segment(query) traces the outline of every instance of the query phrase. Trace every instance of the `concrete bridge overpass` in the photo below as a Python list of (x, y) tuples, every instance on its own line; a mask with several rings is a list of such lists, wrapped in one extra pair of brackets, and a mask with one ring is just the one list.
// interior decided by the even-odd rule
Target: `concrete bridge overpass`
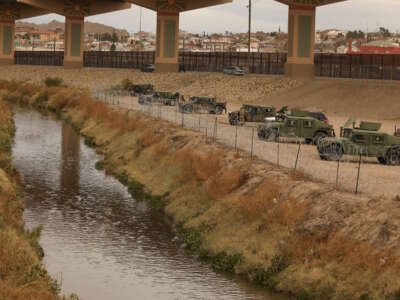
[[(84, 17), (130, 8), (132, 3), (152, 10), (157, 12), (156, 55), (155, 63), (157, 72), (177, 72), (179, 68), (178, 59), (179, 15), (185, 11), (234, 2), (232, 0), (3, 0), (0, 4), (0, 65), (14, 64), (14, 29), (16, 20), (52, 13), (56, 13), (65, 16), (66, 20), (65, 41), (65, 50), (64, 67), (78, 68), (83, 66)], [(273, 0), (288, 5), (289, 10), (288, 27), (289, 38), (288, 45), (288, 58), (285, 69), (286, 76), (294, 77), (305, 77), (312, 78), (314, 74), (314, 56), (313, 52), (315, 36), (315, 25), (316, 7), (346, 0)]]

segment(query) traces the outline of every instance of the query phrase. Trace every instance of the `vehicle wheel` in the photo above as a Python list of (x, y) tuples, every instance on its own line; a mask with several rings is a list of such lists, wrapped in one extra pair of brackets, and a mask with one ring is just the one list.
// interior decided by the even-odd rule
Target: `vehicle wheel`
[(328, 135), (324, 132), (317, 132), (313, 138), (312, 141), (313, 145), (319, 145), (320, 141), (324, 138), (328, 137)]
[(193, 111), (193, 107), (189, 105), (185, 106), (184, 107), (184, 112), (187, 113), (192, 113)]
[(264, 130), (258, 129), (258, 135), (259, 139), (260, 139), (264, 140), (265, 138), (265, 134)]
[(307, 138), (309, 139), (305, 139), (305, 143), (308, 144), (312, 144), (313, 143), (313, 139)]
[(332, 144), (322, 146), (318, 146), (318, 148), (319, 154), (321, 159), (331, 161), (337, 161), (341, 159), (343, 155), (343, 149), (342, 145), (335, 143), (330, 143)]
[(389, 149), (386, 154), (385, 159), (387, 165), (400, 165), (400, 148), (395, 148), (393, 147)]
[(273, 128), (268, 128), (264, 133), (264, 138), (268, 141), (270, 141), (277, 142), (279, 137), (277, 129)]
[(385, 165), (386, 165), (386, 159), (383, 157), (379, 157), (377, 158), (379, 163)]
[(216, 114), (215, 111), (209, 111), (209, 114), (215, 115)]

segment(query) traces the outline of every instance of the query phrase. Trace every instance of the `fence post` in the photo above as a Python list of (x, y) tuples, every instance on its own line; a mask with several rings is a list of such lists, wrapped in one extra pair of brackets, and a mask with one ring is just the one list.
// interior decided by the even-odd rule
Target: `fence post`
[(215, 118), (214, 129), (213, 137), (214, 143), (217, 139), (218, 129), (218, 119), (217, 117)]
[(199, 114), (198, 123), (198, 129), (200, 132), (201, 128), (201, 117)]
[(355, 194), (358, 194), (359, 182), (360, 175), (361, 161), (362, 155), (360, 151), (359, 157), (358, 170), (356, 184)]
[(280, 145), (279, 134), (279, 130), (278, 128), (278, 132), (277, 147), (277, 165), (279, 168), (280, 162)]
[(235, 150), (237, 153), (237, 145), (238, 131), (238, 126), (236, 123), (235, 128)]
[(251, 150), (251, 161), (253, 158), (254, 144), (254, 126), (252, 129), (252, 135)]
[(392, 55), (392, 59), (391, 74), (391, 81), (393, 81), (393, 71), (395, 63), (395, 59), (393, 53)]
[(294, 171), (296, 171), (298, 163), (299, 156), (301, 148), (301, 143), (299, 140), (299, 145), (296, 158), (294, 169)]
[(336, 181), (336, 187), (340, 186), (339, 185), (339, 177), (340, 161), (340, 157), (337, 162), (337, 166)]

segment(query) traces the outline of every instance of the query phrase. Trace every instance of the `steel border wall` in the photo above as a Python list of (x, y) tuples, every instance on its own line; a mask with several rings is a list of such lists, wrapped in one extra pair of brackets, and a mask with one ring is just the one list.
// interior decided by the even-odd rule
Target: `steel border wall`
[[(315, 54), (315, 75), (321, 77), (350, 78), (388, 80), (400, 80), (400, 55), (390, 54)], [(235, 65), (245, 67), (248, 62), (248, 57), (247, 53), (234, 52), (179, 52), (179, 63), (186, 71), (207, 72), (221, 72), (226, 65)], [(86, 51), (84, 54), (84, 67), (120, 68), (137, 69), (145, 64), (154, 63), (155, 59), (155, 53), (151, 51), (126, 52), (118, 51)], [(284, 67), (287, 57), (286, 53), (251, 53), (249, 69), (249, 73), (280, 75), (284, 74)], [(64, 53), (61, 51), (15, 51), (15, 63), (19, 65), (42, 65), (59, 66), (63, 65)]]

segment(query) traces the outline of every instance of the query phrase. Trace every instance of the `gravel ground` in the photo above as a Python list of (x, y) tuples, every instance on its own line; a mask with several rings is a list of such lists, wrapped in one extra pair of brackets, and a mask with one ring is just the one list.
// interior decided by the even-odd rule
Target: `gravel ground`
[[(136, 97), (120, 97), (120, 107), (141, 111), (149, 115), (179, 124), (184, 123), (185, 128), (200, 131), (208, 135), (212, 140), (215, 136), (215, 121), (217, 117), (217, 137), (218, 141), (228, 145), (251, 153), (253, 143), (253, 156), (275, 164), (279, 161), (279, 165), (289, 168), (294, 169), (299, 148), (300, 140), (288, 140), (277, 143), (258, 140), (256, 127), (249, 125), (237, 128), (228, 124), (226, 115), (219, 116), (204, 114), (180, 114), (175, 107), (168, 107), (157, 105), (138, 105)], [(335, 188), (337, 179), (339, 189), (351, 192), (355, 192), (358, 172), (358, 157), (345, 156), (339, 165), (339, 174), (337, 163), (324, 161), (320, 159), (315, 146), (301, 144), (297, 166), (298, 170), (318, 181), (320, 180), (331, 184)], [(395, 167), (380, 165), (375, 158), (363, 158), (360, 171), (359, 192), (366, 195), (391, 199), (400, 194), (400, 183), (398, 179), (400, 174), (400, 167)], [(346, 118), (336, 118), (330, 121), (338, 127), (344, 122)], [(391, 124), (385, 124), (385, 128), (389, 128)]]
[(208, 73), (192, 72), (168, 74), (162, 73), (143, 73), (137, 70), (133, 70), (102, 68), (66, 69), (62, 67), (34, 66), (23, 66), (15, 65), (1, 68), (0, 79), (24, 81), (41, 84), (46, 77), (61, 77), (67, 85), (78, 87), (107, 89), (114, 85), (119, 84), (122, 80), (127, 78), (136, 84), (145, 84), (150, 83), (154, 85), (157, 90), (174, 92), (179, 92), (187, 96), (199, 95), (204, 96), (215, 96), (221, 101), (232, 103), (254, 102), (257, 99), (262, 102), (270, 95), (282, 90), (286, 90), (300, 85), (301, 82), (279, 76), (253, 75), (248, 75), (241, 77), (228, 76), (221, 73)]

